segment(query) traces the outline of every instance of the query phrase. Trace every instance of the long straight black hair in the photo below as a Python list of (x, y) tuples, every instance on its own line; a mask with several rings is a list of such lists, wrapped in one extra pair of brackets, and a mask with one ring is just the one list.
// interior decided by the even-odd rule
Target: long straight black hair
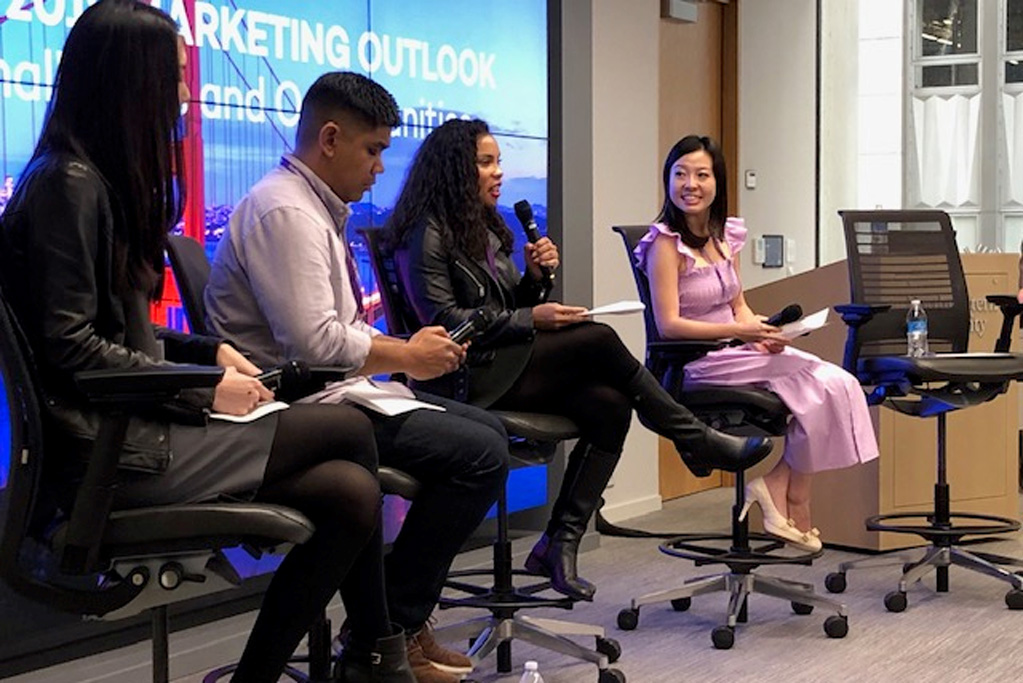
[(710, 208), (709, 232), (718, 242), (723, 239), (725, 222), (727, 217), (727, 178), (724, 156), (717, 142), (706, 136), (688, 135), (676, 142), (667, 155), (663, 169), (663, 187), (665, 195), (664, 203), (656, 221), (664, 224), (681, 236), (683, 243), (692, 248), (703, 248), (709, 237), (697, 236), (691, 232), (686, 222), (684, 212), (675, 205), (671, 198), (671, 172), (674, 165), (682, 156), (698, 151), (706, 151), (711, 158), (716, 185), (716, 196)]
[(180, 119), (178, 41), (177, 25), (164, 13), (137, 0), (102, 0), (82, 13), (67, 37), (56, 77), (53, 94), (33, 158), (49, 152), (70, 153), (83, 159), (102, 176), (108, 188), (114, 213), (115, 277), (120, 288), (142, 290), (154, 297), (162, 270), (167, 231), (181, 219), (184, 197), (183, 164), (179, 127)]

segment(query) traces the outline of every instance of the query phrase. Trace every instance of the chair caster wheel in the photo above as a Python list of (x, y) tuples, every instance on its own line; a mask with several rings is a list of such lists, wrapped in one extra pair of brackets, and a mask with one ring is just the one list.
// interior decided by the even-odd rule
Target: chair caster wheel
[(619, 670), (611, 668), (600, 670), (598, 677), (598, 683), (626, 683), (626, 676)]
[(619, 629), (629, 631), (633, 630), (638, 626), (639, 612), (638, 608), (632, 609), (628, 608), (620, 611), (617, 617), (617, 624)]
[(687, 611), (691, 606), (692, 599), (689, 597), (680, 598), (674, 599), (670, 601), (671, 606), (674, 611), (681, 612)]
[(845, 592), (847, 585), (845, 572), (834, 572), (827, 575), (825, 579), (825, 586), (829, 593), (840, 593)]
[(734, 628), (729, 626), (720, 626), (713, 629), (712, 634), (712, 641), (715, 648), (723, 650), (731, 649), (734, 644), (735, 637), (734, 632)]
[(1005, 602), (1008, 608), (1012, 610), (1018, 610), (1023, 609), (1023, 590), (1017, 589), (1012, 589), (1005, 594)]
[(597, 636), (596, 639), (596, 651), (606, 656), (609, 663), (614, 663), (619, 660), (622, 652), (621, 646), (617, 640), (610, 638)]
[(831, 638), (844, 638), (848, 632), (848, 621), (847, 617), (839, 615), (832, 615), (827, 618), (824, 623), (824, 630), (827, 636)]
[(794, 613), (798, 615), (808, 615), (813, 612), (814, 606), (812, 605), (795, 602), (791, 602), (791, 607)]
[(907, 597), (905, 593), (901, 591), (892, 591), (887, 594), (884, 599), (884, 607), (890, 612), (903, 612), (907, 606)]

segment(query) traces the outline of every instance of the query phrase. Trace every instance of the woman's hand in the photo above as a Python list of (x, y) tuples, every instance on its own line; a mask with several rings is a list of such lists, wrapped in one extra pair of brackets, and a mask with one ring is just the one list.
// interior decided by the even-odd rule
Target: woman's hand
[(767, 324), (765, 316), (757, 316), (752, 320), (748, 320), (741, 322), (736, 321), (736, 326), (733, 334), (737, 338), (745, 342), (763, 342), (768, 341), (778, 344), (785, 345), (789, 341), (781, 335), (780, 328)]
[(234, 415), (246, 415), (256, 408), (261, 401), (268, 401), (273, 399), (273, 393), (258, 380), (253, 377), (241, 373), (234, 366), (227, 366), (224, 375), (215, 388), (213, 411)]
[(752, 342), (751, 346), (762, 353), (767, 353), (776, 354), (782, 352), (787, 344), (787, 339), (783, 342), (774, 339), (756, 342)]
[(560, 264), (558, 248), (548, 237), (543, 237), (535, 243), (525, 243), (524, 248), (525, 263), (530, 274), (534, 280), (540, 280), (542, 276), (540, 265), (554, 271)]
[(239, 351), (229, 344), (221, 343), (218, 347), (216, 357), (216, 364), (221, 367), (228, 368), (233, 368), (242, 374), (254, 377), (261, 373), (261, 369), (256, 366), (243, 356)]
[(555, 330), (570, 325), (586, 321), (590, 319), (584, 314), (587, 309), (583, 307), (569, 306), (554, 302), (550, 302), (534, 306), (532, 310), (535, 329), (544, 330)]

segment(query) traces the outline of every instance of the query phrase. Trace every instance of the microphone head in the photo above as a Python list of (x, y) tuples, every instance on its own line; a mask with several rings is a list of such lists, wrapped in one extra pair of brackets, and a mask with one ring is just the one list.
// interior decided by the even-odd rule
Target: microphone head
[(533, 213), (531, 206), (527, 200), (520, 200), (514, 204), (514, 212), (521, 224), (525, 225), (534, 220)]
[(802, 316), (802, 309), (800, 305), (795, 303), (787, 306), (779, 312), (769, 318), (766, 322), (771, 325), (776, 326), (784, 325), (799, 320)]

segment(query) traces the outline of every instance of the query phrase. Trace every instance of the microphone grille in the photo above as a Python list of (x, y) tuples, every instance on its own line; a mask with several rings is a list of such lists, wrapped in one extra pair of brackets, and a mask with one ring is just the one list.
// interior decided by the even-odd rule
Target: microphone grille
[(527, 200), (520, 200), (514, 204), (514, 211), (520, 222), (526, 223), (533, 219), (533, 215), (532, 208)]

